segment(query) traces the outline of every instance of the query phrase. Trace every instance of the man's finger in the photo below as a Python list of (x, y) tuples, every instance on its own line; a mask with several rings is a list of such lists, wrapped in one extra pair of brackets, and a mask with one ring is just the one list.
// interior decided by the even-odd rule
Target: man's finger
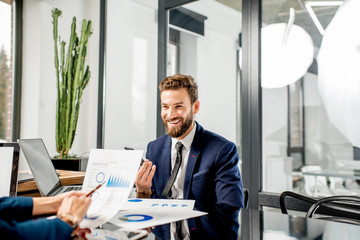
[(152, 180), (156, 169), (156, 165), (153, 165), (149, 174), (147, 177), (146, 181), (149, 183), (150, 181), (150, 184)]
[(139, 171), (140, 173), (144, 173), (146, 170), (146, 168), (148, 164), (149, 160), (145, 160), (143, 164), (140, 168)]
[(138, 173), (136, 177), (136, 181), (138, 182), (142, 179), (145, 174), (147, 175), (146, 172), (147, 167), (149, 163), (149, 160), (145, 160), (145, 161), (138, 171)]
[(145, 170), (145, 171), (142, 175), (141, 177), (143, 181), (147, 181), (146, 180), (152, 168), (152, 162), (148, 161), (145, 167), (146, 167)]

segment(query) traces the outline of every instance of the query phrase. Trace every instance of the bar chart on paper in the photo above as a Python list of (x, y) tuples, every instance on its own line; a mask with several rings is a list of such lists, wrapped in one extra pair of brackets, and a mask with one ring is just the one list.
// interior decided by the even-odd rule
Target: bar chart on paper
[(115, 173), (115, 174), (110, 175), (110, 176), (107, 182), (106, 187), (115, 188), (126, 188), (130, 186), (130, 181), (125, 176), (121, 176), (121, 175)]

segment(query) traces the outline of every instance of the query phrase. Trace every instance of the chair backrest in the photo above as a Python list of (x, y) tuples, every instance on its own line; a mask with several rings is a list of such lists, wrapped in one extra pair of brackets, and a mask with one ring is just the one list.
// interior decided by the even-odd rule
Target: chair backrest
[(306, 215), (306, 217), (312, 218), (315, 213), (319, 208), (321, 206), (325, 206), (330, 209), (337, 212), (336, 216), (323, 216), (318, 218), (329, 220), (360, 225), (360, 219), (359, 221), (360, 213), (360, 197), (352, 196), (343, 196), (345, 195), (339, 196), (333, 196), (327, 197), (320, 199), (310, 207)]
[[(303, 209), (306, 210), (313, 204), (317, 202), (317, 199), (305, 196), (294, 192), (289, 191), (285, 191), (281, 193), (280, 198), (280, 207), (281, 211), (283, 214), (287, 214), (288, 206), (291, 210), (291, 204), (295, 202), (296, 205), (298, 205), (299, 201), (303, 202), (301, 204), (304, 206)], [(285, 200), (287, 197), (291, 197), (292, 198), (296, 200), (294, 201), (290, 201), (287, 205)]]
[(249, 192), (247, 188), (243, 188), (244, 198), (244, 209), (247, 209), (249, 198)]
[[(322, 217), (317, 217), (322, 218), (329, 220), (340, 222), (349, 223), (360, 225), (360, 197), (348, 196), (332, 196), (319, 199), (315, 198), (308, 197), (294, 192), (286, 191), (280, 194), (280, 206), (282, 214), (287, 214), (289, 210), (294, 210), (306, 212), (306, 217), (311, 218), (315, 212), (321, 213)], [(289, 197), (294, 199), (286, 201), (284, 200)]]
[(5, 196), (16, 196), (17, 190), (17, 181), (18, 173), (20, 146), (16, 143), (10, 143), (4, 142), (6, 143), (0, 143), (0, 159), (1, 163), (0, 174), (0, 197)]

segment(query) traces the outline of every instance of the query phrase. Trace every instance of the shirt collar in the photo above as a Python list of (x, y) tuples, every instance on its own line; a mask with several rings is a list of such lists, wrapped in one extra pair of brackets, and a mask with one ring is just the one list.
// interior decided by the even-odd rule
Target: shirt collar
[[(187, 150), (189, 150), (193, 141), (195, 135), (197, 124), (196, 126), (196, 122), (194, 122), (194, 126), (190, 133), (183, 139), (181, 140), (180, 141), (182, 143), (186, 149)], [(179, 141), (175, 138), (171, 138), (172, 140), (172, 148), (174, 148), (176, 143)]]

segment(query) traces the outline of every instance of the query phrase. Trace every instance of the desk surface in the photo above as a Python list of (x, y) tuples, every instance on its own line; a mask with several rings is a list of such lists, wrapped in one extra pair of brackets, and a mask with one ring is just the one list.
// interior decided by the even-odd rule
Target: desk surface
[(276, 212), (264, 211), (260, 213), (260, 218), (263, 225), (263, 229), (261, 229), (262, 238), (263, 240), (278, 239), (286, 240), (303, 239), (314, 239), (321, 240), (319, 239), (333, 240), (337, 239), (348, 240), (359, 239), (360, 233), (360, 226), (356, 225), (324, 220), (287, 215)]
[[(80, 185), (84, 182), (83, 181), (85, 175), (85, 172), (72, 171), (62, 170), (56, 170), (59, 175), (62, 185)], [(31, 181), (22, 182), (18, 184), (17, 192), (18, 196), (40, 196), (35, 180), (31, 180)]]

